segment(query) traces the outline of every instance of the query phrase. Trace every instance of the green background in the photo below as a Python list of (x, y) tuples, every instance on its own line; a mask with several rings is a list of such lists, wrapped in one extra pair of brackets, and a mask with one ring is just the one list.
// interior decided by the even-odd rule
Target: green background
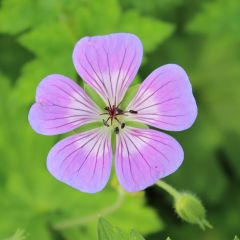
[(131, 32), (137, 34), (144, 44), (144, 59), (138, 76), (141, 81), (158, 66), (169, 63), (176, 63), (182, 66), (189, 74), (199, 109), (199, 115), (192, 129), (179, 133), (171, 133), (183, 146), (185, 153), (185, 160), (179, 171), (164, 179), (180, 190), (190, 190), (202, 199), (208, 211), (208, 219), (215, 228), (204, 232), (197, 227), (182, 222), (175, 214), (170, 197), (157, 187), (152, 187), (141, 193), (126, 196), (122, 206), (106, 218), (113, 224), (125, 230), (136, 229), (145, 236), (147, 240), (160, 240), (170, 236), (174, 239), (217, 240), (232, 239), (240, 230), (240, 146), (240, 0), (234, 0), (122, 0), (4, 0), (0, 3), (0, 239), (4, 239), (11, 235), (19, 228), (24, 229), (29, 239), (40, 240), (83, 240), (96, 239), (97, 219), (86, 224), (69, 229), (55, 230), (53, 224), (72, 218), (83, 218), (113, 204), (117, 196), (116, 191), (110, 182), (102, 192), (94, 195), (83, 194), (55, 180), (46, 170), (45, 162), (49, 149), (64, 136), (50, 137), (38, 135), (29, 126), (27, 116), (29, 108), (34, 101), (35, 89), (42, 78), (49, 74), (56, 73), (64, 74), (81, 83), (74, 69), (71, 56), (74, 45), (80, 37), (91, 35), (98, 35), (116, 32)]

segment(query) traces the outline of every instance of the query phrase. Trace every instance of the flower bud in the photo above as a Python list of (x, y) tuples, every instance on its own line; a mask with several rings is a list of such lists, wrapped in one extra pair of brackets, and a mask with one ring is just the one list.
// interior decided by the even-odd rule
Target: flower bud
[(188, 193), (180, 193), (178, 197), (175, 200), (175, 208), (177, 213), (180, 217), (180, 218), (189, 223), (194, 224), (198, 224), (204, 231), (206, 227), (211, 228), (213, 228), (212, 227), (206, 219), (206, 212), (204, 207), (201, 202), (197, 197), (192, 194)]

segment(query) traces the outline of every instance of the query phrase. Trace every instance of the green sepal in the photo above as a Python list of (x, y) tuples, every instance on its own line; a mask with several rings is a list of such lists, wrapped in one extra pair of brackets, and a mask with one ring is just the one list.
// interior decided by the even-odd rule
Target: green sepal
[(78, 133), (83, 132), (97, 128), (102, 127), (103, 127), (103, 123), (101, 122), (91, 122), (93, 123), (89, 123), (82, 126), (74, 130), (73, 131), (73, 132)]
[(113, 155), (114, 156), (115, 156), (116, 146), (116, 135), (113, 131), (111, 138), (112, 149)]
[(84, 83), (84, 89), (85, 91), (92, 100), (102, 109), (104, 109), (105, 106), (106, 108), (106, 104), (96, 91), (88, 85)]
[(132, 86), (127, 90), (127, 91), (119, 107), (120, 109), (125, 110), (128, 105), (133, 98), (136, 94), (140, 85), (141, 84), (137, 84)]
[[(102, 109), (105, 107), (106, 107), (106, 103), (104, 101), (95, 90), (88, 85), (84, 83), (84, 89), (85, 91), (94, 102)], [(125, 109), (136, 94), (140, 85), (141, 84), (136, 84), (132, 86), (131, 85), (127, 91), (119, 107), (119, 108), (124, 109)]]
[(146, 128), (144, 129), (149, 128), (148, 126), (142, 123), (133, 121), (128, 121), (127, 124), (127, 126), (129, 126), (137, 128)]

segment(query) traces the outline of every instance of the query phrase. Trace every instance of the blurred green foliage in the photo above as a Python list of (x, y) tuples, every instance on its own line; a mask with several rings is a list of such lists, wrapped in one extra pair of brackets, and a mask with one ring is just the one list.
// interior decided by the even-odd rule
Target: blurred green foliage
[(135, 230), (131, 230), (130, 234), (128, 234), (124, 232), (119, 228), (112, 225), (107, 221), (104, 219), (100, 219), (98, 225), (98, 240), (144, 240), (144, 238)]
[(45, 1), (37, 0), (1, 0), (0, 5), (0, 159), (0, 240), (10, 236), (17, 228), (25, 229), (30, 239), (58, 240), (97, 239), (96, 231), (97, 223), (93, 221), (83, 225), (69, 229), (55, 229), (53, 225), (67, 219), (82, 218), (96, 213), (113, 204), (117, 197), (115, 189), (109, 184), (103, 192), (95, 195), (83, 194), (55, 180), (46, 170), (45, 161), (48, 151), (60, 137), (48, 137), (37, 135), (29, 126), (27, 116), (30, 105), (34, 102), (35, 90), (40, 80), (48, 74), (58, 73), (67, 75), (82, 84), (73, 67), (71, 56), (74, 45), (79, 38), (88, 35), (97, 35), (125, 31), (137, 34), (144, 44), (144, 60), (137, 79), (141, 81), (158, 66), (168, 63), (176, 63), (184, 67), (189, 74), (199, 108), (199, 116), (193, 127), (189, 131), (173, 134), (185, 149), (185, 162), (177, 172), (166, 179), (179, 189), (189, 189), (201, 197), (208, 210), (209, 220), (215, 229), (203, 232), (178, 220), (171, 209), (169, 199), (154, 187), (147, 190), (145, 195), (141, 194), (127, 196), (119, 209), (107, 217), (114, 224), (127, 231), (134, 227), (148, 240), (163, 239), (170, 235), (173, 239), (220, 240), (230, 239), (240, 230), (240, 194), (239, 190), (240, 176), (240, 123), (240, 94), (240, 0), (205, 0), (201, 1), (179, 0), (150, 0), (146, 1), (130, 0), (52, 0)]

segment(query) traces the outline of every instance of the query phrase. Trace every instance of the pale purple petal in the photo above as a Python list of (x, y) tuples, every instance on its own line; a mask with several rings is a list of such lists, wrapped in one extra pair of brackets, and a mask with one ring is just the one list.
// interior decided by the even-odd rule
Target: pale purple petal
[(75, 47), (73, 54), (73, 60), (76, 70), (86, 83), (87, 83), (99, 93), (107, 104), (109, 98), (111, 105), (115, 104), (116, 106), (123, 98), (125, 93), (135, 76), (141, 63), (143, 50), (141, 42), (136, 35), (125, 33), (116, 33), (108, 35), (92, 37), (85, 37), (79, 40)]
[(197, 116), (197, 106), (192, 92), (192, 88), (186, 73), (180, 66), (173, 64), (167, 64), (157, 69), (152, 73), (149, 76), (141, 85), (135, 97), (129, 105), (128, 108), (139, 112), (136, 114), (131, 114), (128, 119), (134, 120), (156, 127), (166, 130), (180, 131), (191, 127)]
[(47, 163), (47, 167), (51, 174), (59, 180), (83, 192), (94, 193), (102, 190), (106, 184), (110, 176), (112, 160), (111, 137), (111, 133), (104, 128), (100, 128), (74, 135), (63, 140), (56, 144), (51, 150), (48, 156)]
[(154, 184), (157, 180), (166, 176), (176, 171), (183, 161), (184, 155), (182, 148), (176, 140), (168, 135), (151, 129), (138, 129), (130, 127), (126, 127), (120, 131), (117, 137), (116, 158), (116, 172), (120, 183), (126, 191), (133, 192), (142, 190)]
[(55, 74), (48, 76), (41, 81), (37, 89), (36, 98), (36, 102), (31, 108), (29, 114), (29, 121), (32, 128), (37, 132), (41, 134), (48, 135), (53, 135), (67, 132), (74, 129), (79, 127), (84, 124), (96, 121), (99, 117), (100, 111), (96, 105), (78, 85), (74, 81), (64, 76)]

